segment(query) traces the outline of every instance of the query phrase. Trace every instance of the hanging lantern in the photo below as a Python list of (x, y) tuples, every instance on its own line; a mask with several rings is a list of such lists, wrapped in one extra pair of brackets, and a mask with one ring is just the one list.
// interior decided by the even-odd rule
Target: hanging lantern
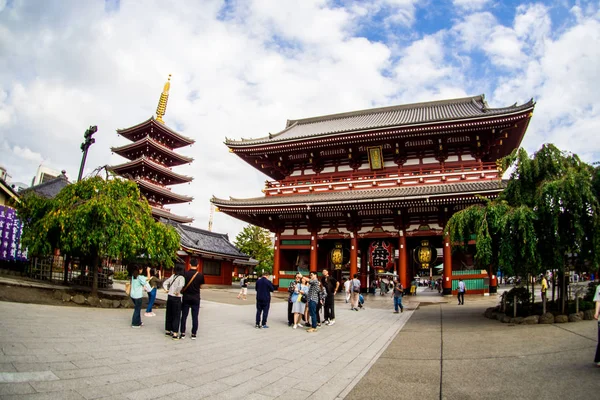
[(389, 241), (383, 240), (376, 240), (370, 243), (369, 250), (369, 254), (370, 264), (373, 269), (381, 271), (382, 270), (393, 270), (394, 265), (393, 256), (393, 247)]
[(430, 264), (437, 259), (437, 253), (436, 249), (431, 247), (428, 240), (422, 240), (421, 245), (416, 248), (414, 254), (414, 259), (416, 263), (420, 265), (422, 269), (426, 269), (430, 268)]
[(342, 269), (343, 261), (344, 258), (343, 253), (342, 244), (338, 242), (336, 243), (335, 244), (335, 248), (331, 250), (330, 255), (330, 259), (333, 265), (336, 270), (340, 270)]

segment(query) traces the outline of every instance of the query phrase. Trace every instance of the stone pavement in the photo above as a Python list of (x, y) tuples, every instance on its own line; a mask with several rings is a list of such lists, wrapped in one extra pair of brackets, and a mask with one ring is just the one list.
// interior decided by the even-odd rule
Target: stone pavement
[[(149, 399), (153, 398), (176, 399), (273, 399), (334, 399), (344, 397), (365, 373), (414, 312), (410, 309), (401, 314), (392, 314), (390, 297), (367, 300), (366, 309), (355, 313), (342, 301), (336, 303), (337, 323), (333, 326), (324, 326), (315, 333), (306, 333), (304, 329), (293, 330), (287, 326), (287, 304), (279, 300), (272, 303), (268, 329), (254, 329), (255, 304), (253, 294), (249, 293), (249, 301), (236, 304), (226, 304), (202, 300), (198, 340), (173, 341), (164, 335), (164, 309), (158, 309), (154, 318), (142, 317), (145, 325), (142, 329), (130, 329), (132, 310), (48, 306), (0, 302), (0, 399)], [(225, 292), (235, 298), (235, 289)]]

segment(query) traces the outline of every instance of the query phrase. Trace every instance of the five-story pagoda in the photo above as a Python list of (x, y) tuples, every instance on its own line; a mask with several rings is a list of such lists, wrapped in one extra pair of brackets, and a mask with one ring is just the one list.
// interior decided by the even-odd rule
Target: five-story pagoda
[(156, 115), (137, 125), (127, 128), (117, 130), (117, 134), (133, 142), (123, 146), (111, 148), (112, 152), (126, 158), (129, 162), (109, 167), (115, 173), (133, 180), (138, 184), (141, 192), (148, 200), (155, 218), (163, 218), (182, 223), (193, 222), (192, 218), (171, 213), (164, 205), (190, 202), (194, 199), (189, 196), (174, 193), (169, 186), (189, 182), (194, 178), (176, 173), (171, 168), (181, 165), (191, 163), (194, 159), (178, 154), (173, 150), (193, 144), (195, 141), (182, 135), (165, 125), (163, 120), (166, 110), (170, 86), (170, 74), (159, 100)]

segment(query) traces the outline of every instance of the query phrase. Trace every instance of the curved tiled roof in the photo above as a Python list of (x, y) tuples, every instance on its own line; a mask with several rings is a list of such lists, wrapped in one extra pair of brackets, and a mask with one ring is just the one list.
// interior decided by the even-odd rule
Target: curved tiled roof
[(174, 172), (170, 169), (159, 164), (144, 156), (139, 158), (122, 164), (106, 167), (110, 170), (120, 175), (123, 173), (119, 171), (126, 170), (140, 165), (147, 166), (147, 167), (172, 178), (177, 182), (171, 183), (173, 184), (184, 183), (192, 181), (195, 178), (184, 175), (179, 174)]
[(163, 123), (159, 122), (153, 116), (148, 119), (136, 125), (126, 128), (116, 130), (118, 134), (122, 135), (124, 137), (129, 138), (130, 135), (135, 133), (137, 130), (145, 128), (147, 126), (154, 126), (173, 136), (173, 137), (179, 141), (179, 146), (176, 147), (181, 147), (193, 144), (195, 140), (180, 134)]
[(301, 194), (292, 195), (270, 196), (242, 199), (231, 198), (227, 200), (214, 197), (210, 201), (219, 207), (229, 207), (233, 208), (287, 206), (326, 205), (335, 205), (347, 202), (356, 203), (387, 200), (391, 201), (410, 200), (418, 198), (454, 195), (475, 194), (485, 192), (501, 192), (506, 186), (508, 181), (488, 180), (483, 181), (437, 184), (377, 189), (347, 190), (336, 192)]
[(184, 247), (201, 252), (227, 256), (240, 259), (248, 260), (250, 257), (239, 250), (230, 242), (227, 234), (222, 234), (209, 231), (194, 227), (168, 222), (179, 232), (181, 245)]
[(152, 215), (156, 218), (159, 218), (180, 223), (189, 223), (193, 221), (193, 218), (188, 217), (184, 216), (180, 216), (172, 213), (166, 209), (162, 209), (151, 206)]
[(170, 166), (175, 166), (193, 162), (193, 158), (182, 155), (171, 150), (153, 139), (148, 134), (146, 136), (138, 140), (138, 141), (117, 147), (111, 147), (111, 151), (124, 157), (130, 159), (132, 159), (126, 156), (126, 152), (132, 150), (145, 148), (146, 145), (168, 156), (171, 162)]
[(533, 99), (524, 104), (500, 108), (489, 108), (483, 95), (470, 97), (411, 104), (371, 109), (296, 120), (288, 120), (286, 128), (279, 133), (256, 139), (226, 140), (226, 144), (231, 147), (264, 144), (336, 134), (375, 129), (388, 128), (471, 119), (476, 119), (513, 114), (533, 108), (535, 104)]

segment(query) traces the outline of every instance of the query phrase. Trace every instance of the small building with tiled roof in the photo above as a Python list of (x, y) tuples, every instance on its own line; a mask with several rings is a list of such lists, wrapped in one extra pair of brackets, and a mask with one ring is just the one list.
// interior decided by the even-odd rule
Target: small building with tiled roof
[(56, 197), (61, 190), (65, 187), (69, 185), (70, 183), (66, 175), (66, 171), (64, 169), (59, 176), (43, 183), (38, 184), (25, 189), (21, 190), (19, 194), (21, 196), (25, 196), (29, 193), (34, 193), (42, 197), (48, 198), (52, 198)]
[[(266, 181), (262, 197), (241, 199), (213, 197), (211, 201), (220, 211), (246, 222), (266, 228), (275, 233), (275, 251), (274, 266), (275, 284), (285, 288), (299, 268), (318, 271), (324, 268), (333, 270), (336, 277), (359, 275), (364, 287), (377, 278), (377, 273), (396, 272), (405, 288), (415, 276), (431, 277), (438, 255), (444, 266), (444, 294), (454, 291), (460, 273), (473, 293), (495, 292), (497, 284), (493, 271), (480, 272), (489, 266), (474, 266), (472, 254), (451, 251), (451, 245), (443, 232), (447, 222), (454, 212), (498, 195), (505, 187), (499, 167), (501, 159), (520, 146), (535, 106), (534, 101), (497, 108), (489, 107), (483, 95), (369, 109), (308, 118), (288, 120), (281, 131), (254, 139), (226, 139), (225, 143), (231, 151), (271, 179)], [(433, 260), (422, 259), (428, 254)]]

